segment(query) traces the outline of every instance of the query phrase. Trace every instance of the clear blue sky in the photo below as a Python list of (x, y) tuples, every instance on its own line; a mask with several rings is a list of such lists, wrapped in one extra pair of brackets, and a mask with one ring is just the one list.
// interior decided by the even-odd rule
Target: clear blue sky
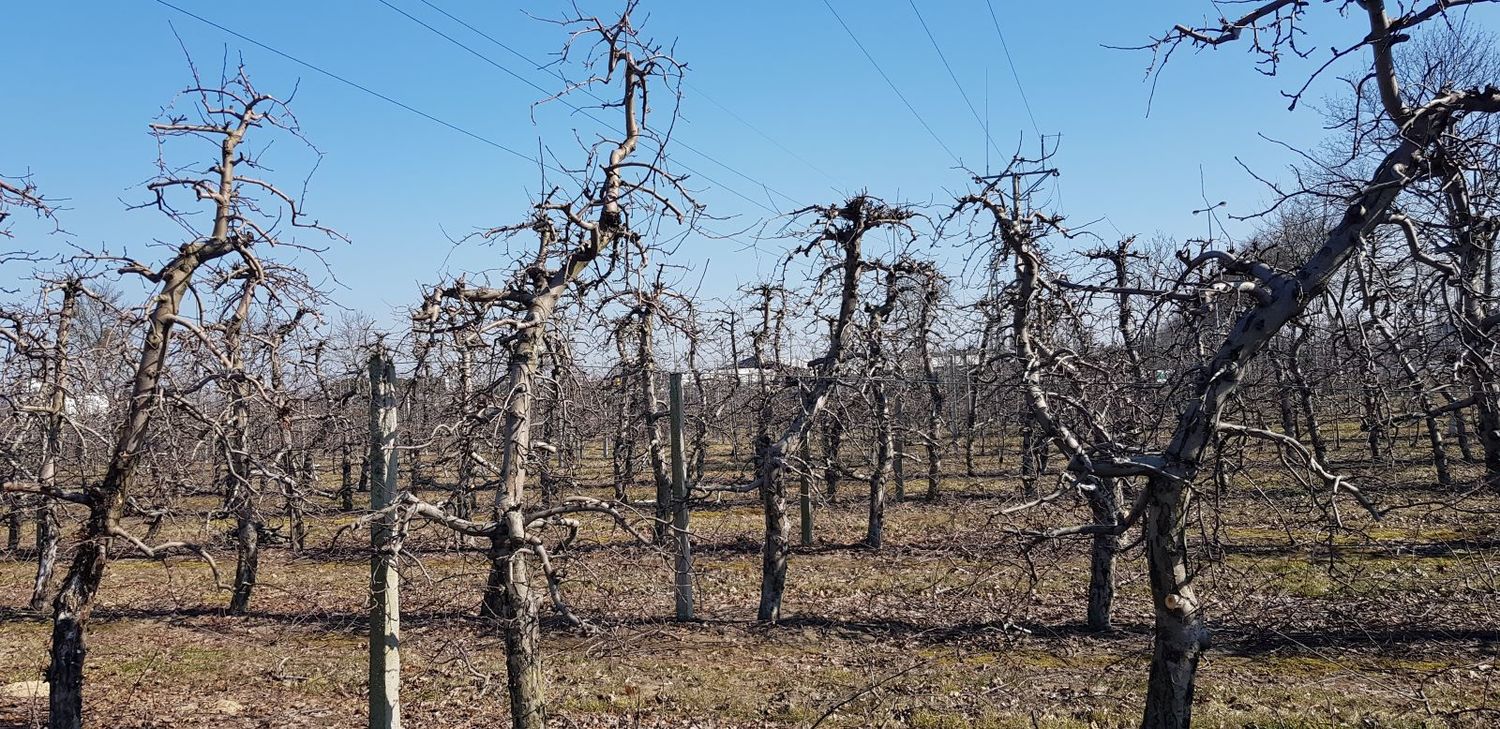
[[(216, 69), (225, 52), (241, 55), (260, 89), (283, 94), (301, 83), (293, 106), (308, 137), (325, 154), (306, 197), (309, 211), (353, 238), (326, 255), (345, 287), (333, 291), (339, 301), (385, 319), (445, 271), (488, 268), (498, 262), (494, 250), (471, 245), (454, 250), (445, 236), (519, 220), (539, 183), (535, 166), (287, 61), (149, 0), (11, 3), (0, 30), (8, 70), (0, 76), (0, 173), (29, 171), (50, 196), (68, 198), (62, 223), (76, 244), (159, 258), (148, 242), (181, 237), (152, 211), (125, 212), (122, 201), (142, 200), (139, 185), (151, 176), (157, 149), (145, 126), (190, 78), (171, 23), (201, 67)], [(1236, 154), (1266, 176), (1277, 176), (1288, 155), (1256, 133), (1309, 147), (1323, 135), (1316, 103), (1290, 114), (1279, 92), (1299, 85), (1309, 65), (1295, 62), (1277, 79), (1257, 74), (1243, 45), (1203, 53), (1179, 52), (1161, 79), (1148, 117), (1147, 54), (1102, 47), (1137, 44), (1175, 23), (1215, 15), (1209, 2), (1027, 2), (992, 0), (1039, 129), (1062, 136), (1058, 207), (1076, 223), (1104, 216), (1126, 233), (1196, 235), (1204, 232), (1200, 167), (1210, 200), (1247, 212), (1266, 199), (1263, 190), (1233, 161)], [(680, 138), (718, 161), (679, 149), (676, 158), (702, 174), (695, 181), (723, 231), (750, 225), (771, 214), (726, 188), (782, 211), (791, 203), (757, 186), (759, 182), (804, 204), (830, 202), (862, 187), (887, 198), (942, 204), (967, 183), (953, 161), (890, 89), (820, 0), (750, 2), (643, 0), (638, 19), (690, 66)], [(540, 93), (373, 0), (265, 1), (247, 5), (171, 0), (195, 13), (529, 155), (542, 139), (561, 159), (579, 159), (572, 132), (593, 133), (594, 123), (554, 104), (532, 113)], [(937, 135), (972, 169), (984, 167), (986, 140), (906, 0), (829, 0)], [(982, 116), (987, 102), (991, 138), (1004, 151), (1035, 135), (984, 0), (929, 0), (917, 6)], [(560, 29), (526, 15), (557, 16), (561, 2), (431, 1), (540, 62), (564, 39)], [(704, 294), (721, 297), (773, 267), (778, 249), (691, 238), (678, 249), (677, 260), (707, 270)], [(548, 90), (557, 82), (415, 0), (389, 1)], [(1321, 49), (1360, 37), (1360, 24), (1316, 3), (1309, 29)], [(298, 186), (309, 160), (282, 141), (267, 156), (288, 186)], [(607, 16), (618, 3), (580, 0), (586, 10)]]

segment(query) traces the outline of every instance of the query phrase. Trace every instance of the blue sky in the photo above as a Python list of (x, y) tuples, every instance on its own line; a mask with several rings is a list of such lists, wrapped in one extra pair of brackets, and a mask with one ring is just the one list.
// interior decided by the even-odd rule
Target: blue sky
[[(323, 157), (307, 193), (308, 210), (353, 240), (333, 245), (326, 257), (341, 283), (334, 298), (383, 320), (444, 273), (490, 268), (502, 262), (496, 250), (471, 244), (454, 248), (447, 237), (519, 220), (539, 183), (535, 166), (313, 72), (149, 0), (12, 4), (0, 29), (9, 71), (0, 75), (0, 174), (29, 171), (49, 195), (68, 199), (63, 221), (75, 244), (158, 258), (147, 245), (181, 236), (151, 211), (125, 212), (153, 171), (156, 148), (145, 127), (190, 79), (174, 27), (201, 68), (216, 69), (225, 53), (242, 56), (259, 88), (279, 94), (297, 88), (293, 109)], [(1309, 148), (1323, 135), (1316, 103), (1289, 113), (1280, 92), (1297, 87), (1310, 65), (1295, 62), (1277, 79), (1257, 74), (1243, 45), (1177, 55), (1160, 80), (1148, 114), (1147, 54), (1103, 47), (1137, 44), (1175, 23), (1215, 16), (1212, 4), (1195, 0), (1145, 3), (992, 0), (1038, 129), (1061, 136), (1057, 208), (1076, 223), (1105, 217), (1123, 232), (1182, 237), (1204, 233), (1203, 196), (1249, 212), (1267, 197), (1235, 161), (1235, 154), (1262, 174), (1276, 176), (1289, 155), (1257, 133)], [(820, 0), (749, 2), (643, 0), (637, 21), (690, 65), (680, 138), (714, 159), (678, 149), (677, 160), (701, 173), (693, 179), (721, 231), (743, 228), (794, 206), (762, 185), (804, 204), (831, 202), (864, 187), (884, 198), (942, 205), (967, 183), (953, 160), (905, 107)], [(540, 93), (374, 0), (264, 1), (248, 5), (171, 0), (195, 13), (528, 155), (542, 142), (563, 160), (580, 160), (573, 134), (596, 132), (595, 124), (556, 104), (532, 111)], [(829, 1), (936, 134), (969, 168), (984, 168), (986, 139), (906, 0)], [(919, 2), (922, 15), (982, 117), (987, 109), (992, 142), (1006, 152), (1036, 136), (983, 0)], [(430, 0), (540, 63), (564, 40), (561, 28), (527, 16), (558, 17), (561, 3)], [(708, 296), (725, 296), (773, 268), (780, 244), (743, 245), (693, 237), (678, 248), (674, 260), (694, 268)], [(535, 83), (551, 90), (557, 81), (443, 17), (418, 0), (388, 0)], [(1318, 3), (1309, 28), (1322, 48), (1359, 38), (1360, 23)], [(279, 181), (298, 187), (311, 159), (285, 140), (268, 153)], [(17, 228), (43, 247), (63, 246), (31, 225)], [(608, 15), (617, 3), (579, 0), (586, 11)], [(945, 247), (938, 255), (956, 260), (962, 253)], [(1312, 96), (1339, 91), (1325, 84)]]

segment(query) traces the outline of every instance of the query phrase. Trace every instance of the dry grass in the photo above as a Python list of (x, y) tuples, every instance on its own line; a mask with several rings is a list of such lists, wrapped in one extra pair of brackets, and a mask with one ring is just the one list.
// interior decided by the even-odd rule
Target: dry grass
[[(1121, 557), (1116, 633), (1090, 636), (1081, 629), (1087, 546), (1082, 540), (1038, 545), (1023, 556), (1015, 531), (1029, 523), (1069, 523), (1085, 518), (1081, 505), (1065, 501), (1015, 519), (995, 515), (1017, 492), (1010, 480), (953, 479), (942, 502), (892, 504), (882, 551), (863, 550), (864, 503), (853, 500), (821, 505), (817, 517), (819, 545), (798, 549), (792, 563), (783, 625), (768, 629), (751, 622), (758, 588), (759, 505), (740, 496), (695, 512), (700, 622), (674, 625), (666, 558), (594, 520), (568, 559), (568, 599), (601, 629), (589, 634), (548, 623), (545, 662), (560, 726), (807, 726), (847, 699), (823, 726), (1006, 727), (1134, 726), (1150, 649), (1150, 612), (1138, 548)], [(1201, 666), (1196, 715), (1201, 726), (1491, 726), (1500, 721), (1495, 654), (1500, 642), (1500, 543), (1493, 499), (1453, 508), (1404, 510), (1377, 524), (1344, 506), (1345, 531), (1283, 520), (1277, 514), (1306, 514), (1306, 497), (1294, 485), (1269, 478), (1225, 496), (1221, 521), (1199, 529), (1200, 583), (1217, 640)], [(252, 615), (235, 619), (219, 613), (226, 600), (196, 561), (122, 559), (110, 569), (90, 633), (88, 709), (94, 726), (181, 727), (349, 726), (363, 723), (365, 557), (357, 534), (329, 543), (344, 517), (321, 517), (303, 555), (275, 547), (266, 554)], [(486, 566), (478, 553), (440, 549), (451, 541), (426, 528), (413, 539), (404, 572), (403, 698), (409, 726), (495, 726), (506, 722), (503, 652), (493, 626), (474, 616)], [(0, 683), (35, 680), (45, 666), (48, 623), (23, 610), (32, 567), (21, 558), (0, 561)], [(38, 726), (45, 702), (0, 697), (0, 726)], [(201, 514), (175, 521), (167, 530), (217, 538), (225, 523), (205, 525)], [(1390, 486), (1394, 501), (1433, 498), (1428, 489)], [(1385, 470), (1385, 482), (1417, 477)], [(861, 487), (846, 482), (845, 500)]]

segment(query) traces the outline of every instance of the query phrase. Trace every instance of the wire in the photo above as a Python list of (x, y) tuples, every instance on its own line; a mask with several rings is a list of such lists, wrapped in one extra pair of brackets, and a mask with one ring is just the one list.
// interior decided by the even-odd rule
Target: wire
[[(553, 92), (526, 78), (498, 62), (396, 6), (387, 0), (376, 0), (377, 2), (437, 35), (479, 59), (540, 92), (552, 96)], [(538, 71), (549, 71), (546, 67), (536, 63), (515, 49), (427, 0), (421, 0), (425, 5), (531, 65)], [(738, 176), (795, 204), (797, 200), (744, 173), (679, 139), (676, 145)], [(781, 212), (679, 162), (679, 167), (773, 214)], [(580, 107), (559, 96), (560, 101), (574, 111), (583, 115), (606, 128), (614, 127), (598, 117), (591, 110)], [(550, 72), (560, 79), (566, 81), (565, 77), (554, 69)], [(603, 103), (601, 99), (585, 90), (588, 96)]]
[[(684, 82), (687, 87), (710, 103), (719, 108), (735, 120), (766, 140), (788, 155), (809, 168), (836, 183), (836, 178), (768, 134), (746, 119), (718, 101), (705, 91), (693, 84)], [(562, 80), (567, 80), (561, 73), (544, 65), (537, 64), (526, 55), (439, 6), (429, 0), (419, 0), (422, 4), (531, 65), (537, 70), (549, 73)], [(760, 183), (747, 176), (752, 182)], [(593, 94), (588, 95), (598, 100)]]
[(974, 118), (984, 132), (987, 144), (999, 155), (1000, 151), (990, 136), (987, 123), (982, 119), (979, 113), (953, 69), (925, 20), (914, 0), (907, 0), (922, 28), (940, 59), (944, 67)]
[[(1042, 144), (1043, 155), (1045, 156), (1045, 136), (1041, 132), (1018, 72), (1008, 48), (1001, 25), (994, 9), (992, 0), (986, 0), (986, 4), (1005, 57), (1020, 96), (1034, 132)], [(1053, 204), (1059, 207), (1063, 204), (1060, 183), (1057, 175), (1053, 175), (1051, 179), (1054, 197)]]
[(845, 22), (828, 0), (822, 0), (824, 5), (830, 12), (882, 78), (918, 121), (927, 132), (938, 144), (961, 167), (963, 162), (938, 135), (881, 67), (873, 56)]
[[(347, 78), (254, 39), (248, 36), (177, 6), (165, 0), (154, 0), (159, 4), (221, 31), (231, 36), (367, 94), (375, 97), (434, 123), (548, 170), (564, 175), (568, 174), (565, 170), (523, 153), (496, 141), (435, 116)], [(751, 247), (733, 236), (721, 234), (700, 226), (701, 230), (714, 240), (726, 240)], [(764, 204), (747, 197), (731, 188), (720, 186), (768, 210)], [(718, 184), (705, 175), (699, 175), (712, 184)]]
[(496, 141), (435, 116), (347, 78), (280, 50), (163, 0), (155, 0), (157, 3), (294, 63), (389, 103), (423, 118), (528, 162), (562, 173), (563, 171)]
[(728, 107), (724, 105), (698, 87), (690, 83), (684, 83), (688, 88), (756, 134), (760, 136), (785, 153), (798, 161), (813, 171), (822, 175), (834, 184), (833, 189), (838, 192), (837, 185), (839, 181), (831, 174), (786, 146)]
[(1003, 51), (1019, 93), (1021, 97), (1034, 131), (1039, 138), (1043, 136), (1040, 131), (1027, 96), (1012, 58), (996, 13), (993, 6), (992, 0), (986, 0), (986, 4)]

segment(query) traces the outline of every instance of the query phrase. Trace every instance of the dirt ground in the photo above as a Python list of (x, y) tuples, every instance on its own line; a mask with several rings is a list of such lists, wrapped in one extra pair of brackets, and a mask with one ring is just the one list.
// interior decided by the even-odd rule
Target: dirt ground
[[(1073, 496), (1014, 517), (997, 513), (1019, 497), (1014, 478), (952, 478), (938, 503), (910, 500), (889, 507), (884, 549), (865, 550), (863, 484), (846, 480), (837, 501), (817, 506), (817, 545), (794, 550), (782, 623), (770, 628), (753, 622), (758, 586), (759, 502), (729, 495), (694, 512), (699, 621), (673, 623), (670, 558), (600, 521), (586, 520), (580, 539), (567, 553), (567, 600), (593, 627), (573, 630), (551, 616), (544, 635), (545, 663), (557, 727), (1125, 727), (1137, 723), (1150, 653), (1151, 618), (1141, 550), (1133, 546), (1120, 558), (1115, 632), (1097, 636), (1082, 629), (1088, 543), (1081, 539), (1035, 544), (1019, 533), (1029, 527), (1083, 522), (1088, 512)], [(1498, 726), (1500, 716), (1500, 536), (1493, 497), (1411, 507), (1376, 522), (1347, 499), (1340, 503), (1341, 530), (1318, 518), (1303, 487), (1270, 477), (1201, 496), (1205, 507), (1194, 537), (1199, 591), (1214, 631), (1214, 644), (1200, 666), (1195, 715), (1200, 726)], [(323, 500), (305, 551), (270, 548), (249, 616), (226, 617), (227, 597), (198, 560), (121, 558), (111, 566), (89, 633), (87, 712), (96, 727), (271, 727), (363, 725), (368, 558), (361, 533), (334, 534), (353, 519)], [(476, 616), (486, 563), (429, 526), (412, 536), (403, 567), (402, 706), (408, 727), (504, 726), (507, 722), (502, 645), (493, 626)], [(46, 664), (48, 617), (24, 610), (33, 568), (25, 551), (0, 560), (0, 727), (42, 726), (46, 701), (33, 692)], [(221, 568), (233, 570), (226, 522), (207, 519), (211, 496), (178, 513), (163, 532), (215, 537)], [(1369, 468), (1383, 503), (1444, 502), (1454, 495), (1416, 486), (1422, 475)]]

